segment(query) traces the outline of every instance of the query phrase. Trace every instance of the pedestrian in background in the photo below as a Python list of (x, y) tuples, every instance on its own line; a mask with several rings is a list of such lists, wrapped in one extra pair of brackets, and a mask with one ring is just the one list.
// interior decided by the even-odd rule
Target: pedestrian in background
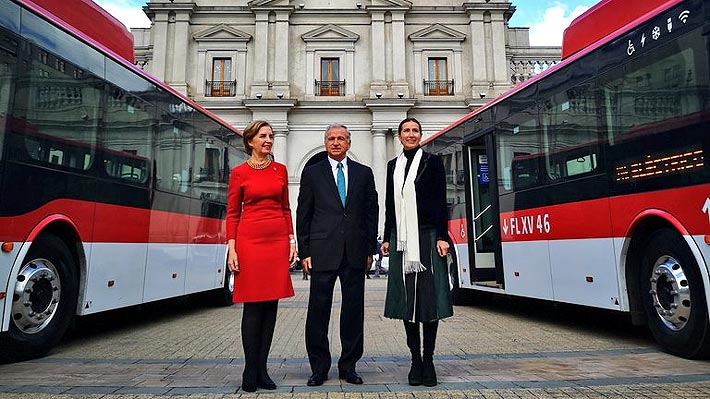
[(380, 236), (378, 236), (377, 239), (377, 249), (375, 255), (375, 261), (374, 265), (375, 265), (374, 277), (376, 278), (380, 278), (380, 275), (382, 271), (382, 260), (383, 256), (381, 252), (382, 240)]
[(270, 390), (276, 389), (276, 385), (267, 372), (267, 361), (275, 326), (279, 299), (294, 295), (288, 267), (296, 260), (296, 249), (289, 203), (287, 171), (284, 165), (272, 161), (270, 156), (274, 139), (271, 126), (266, 121), (253, 121), (244, 129), (243, 138), (245, 148), (252, 153), (248, 160), (231, 171), (228, 195), (228, 207), (226, 220), (228, 244), (228, 267), (235, 274), (233, 302), (244, 304), (241, 326), (241, 332), (245, 361), (241, 389), (246, 392), (254, 392), (258, 388)]
[[(438, 156), (425, 152), (419, 147), (422, 135), (420, 122), (413, 118), (406, 118), (399, 124), (398, 137), (403, 146), (403, 152), (387, 164), (384, 241), (381, 249), (382, 255), (390, 257), (384, 314), (386, 318), (403, 319), (409, 349), (413, 358), (408, 377), (409, 385), (437, 386), (433, 357), (439, 320), (453, 315), (446, 258), (449, 248), (447, 226), (447, 210), (445, 173), (442, 161)], [(423, 341), (420, 336), (420, 323), (423, 331)]]
[(302, 277), (303, 280), (307, 280), (309, 279), (308, 274), (308, 272), (304, 266), (303, 268), (303, 265), (302, 261), (299, 260), (299, 263), (301, 267)]
[(373, 173), (371, 169), (346, 157), (351, 144), (351, 134), (343, 124), (332, 124), (326, 129), (325, 142), (327, 158), (306, 168), (302, 173), (297, 211), (297, 231), (299, 250), (303, 259), (303, 268), (311, 277), (305, 335), (306, 346), (312, 373), (307, 382), (307, 386), (320, 386), (327, 379), (331, 363), (328, 332), (335, 281), (339, 278), (342, 294), (340, 325), (340, 335), (342, 351), (338, 362), (339, 378), (353, 384), (363, 384), (362, 379), (356, 371), (356, 363), (363, 354), (364, 297), (365, 276), (372, 262), (372, 253), (376, 246), (378, 207)]

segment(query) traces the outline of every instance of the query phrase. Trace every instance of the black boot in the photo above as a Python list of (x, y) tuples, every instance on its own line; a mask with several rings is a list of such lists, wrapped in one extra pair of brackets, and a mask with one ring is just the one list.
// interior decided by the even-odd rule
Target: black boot
[(407, 338), (407, 344), (410, 350), (412, 358), (411, 368), (408, 374), (408, 384), (414, 386), (418, 386), (422, 384), (422, 362), (419, 328), (419, 323), (412, 323), (404, 321), (405, 330)]
[(259, 356), (258, 375), (257, 377), (258, 387), (267, 390), (275, 390), (277, 386), (268, 374), (267, 367), (267, 362), (274, 331), (278, 306), (278, 300), (261, 303), (263, 312), (261, 338)]
[(421, 355), (417, 354), (412, 356), (412, 361), (410, 370), (408, 374), (408, 381), (409, 385), (413, 386), (417, 386), (422, 385), (423, 381), (423, 363)]
[(435, 347), (436, 338), (438, 325), (438, 321), (423, 323), (423, 343), (422, 376), (422, 384), (428, 387), (432, 387), (438, 384), (436, 373), (433, 362), (433, 355)]
[(435, 368), (433, 364), (433, 360), (432, 356), (424, 355), (422, 363), (422, 383), (424, 386), (431, 387), (438, 385), (437, 378)]
[(241, 390), (245, 392), (255, 392), (257, 388), (259, 355), (261, 335), (260, 332), (261, 325), (260, 308), (258, 303), (245, 303), (243, 306), (243, 313), (241, 327), (242, 342), (243, 346), (245, 363), (242, 378)]

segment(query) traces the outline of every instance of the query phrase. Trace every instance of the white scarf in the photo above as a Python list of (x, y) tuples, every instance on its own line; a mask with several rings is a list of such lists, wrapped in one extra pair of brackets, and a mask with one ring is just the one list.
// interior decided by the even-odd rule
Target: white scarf
[(394, 204), (397, 227), (397, 245), (396, 249), (403, 252), (403, 258), (402, 265), (404, 273), (409, 273), (425, 271), (425, 267), (420, 261), (419, 238), (416, 191), (414, 182), (421, 159), (423, 151), (419, 148), (415, 154), (408, 173), (405, 180), (405, 171), (407, 160), (403, 152), (397, 158), (393, 175), (394, 185)]

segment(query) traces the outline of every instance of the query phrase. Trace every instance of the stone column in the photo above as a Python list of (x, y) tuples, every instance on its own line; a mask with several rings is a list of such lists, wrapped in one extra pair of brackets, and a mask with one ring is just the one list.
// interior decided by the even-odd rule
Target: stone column
[[(206, 75), (211, 74), (211, 68), (207, 64), (207, 53), (206, 49), (198, 49), (197, 66), (195, 69), (195, 96), (199, 98), (205, 96), (205, 83), (208, 79)], [(209, 78), (211, 81), (211, 76)]]
[(379, 213), (378, 234), (383, 232), (379, 230), (384, 224), (384, 208), (386, 185), (387, 151), (387, 144), (386, 137), (388, 130), (380, 128), (378, 129), (372, 128), (372, 168), (375, 180), (376, 187), (378, 194)]
[[(346, 95), (355, 95), (355, 72), (354, 68), (355, 62), (355, 52), (353, 47), (346, 49), (345, 61), (346, 67), (345, 76), (346, 82), (345, 89)], [(313, 90), (313, 85), (311, 82), (311, 90)]]
[(471, 48), (472, 66), (472, 97), (478, 97), (479, 93), (488, 93), (488, 81), (486, 63), (486, 48), (485, 44), (486, 40), (485, 36), (483, 12), (478, 10), (474, 11), (469, 11), (469, 27)]
[(311, 96), (315, 94), (314, 82), (315, 76), (316, 71), (314, 70), (315, 56), (315, 50), (306, 48), (306, 61), (305, 65), (306, 75), (305, 88), (305, 92), (307, 96)]
[(374, 11), (371, 16), (371, 40), (372, 58), (371, 62), (372, 68), (372, 72), (370, 90), (370, 97), (375, 97), (375, 93), (384, 91), (386, 89), (385, 76), (385, 41), (384, 18), (384, 11)]
[(274, 130), (274, 144), (272, 152), (274, 157), (274, 160), (285, 165), (288, 165), (287, 149), (288, 137), (288, 133), (287, 126), (282, 126), (287, 124), (286, 120), (285, 123), (278, 123), (276, 127), (272, 123), (272, 127)]
[(454, 86), (454, 93), (459, 94), (468, 94), (463, 92), (463, 87), (462, 56), (462, 52), (459, 48), (459, 50), (454, 50), (453, 68)]
[(246, 88), (247, 68), (245, 67), (247, 60), (247, 52), (246, 48), (242, 49), (238, 49), (236, 57), (236, 66), (244, 66), (242, 67), (238, 67), (236, 74), (237, 85), (236, 90), (237, 95), (242, 95), (242, 96), (246, 94)]
[(423, 95), (424, 91), (424, 87), (423, 80), (427, 72), (424, 66), (423, 61), (423, 56), (422, 51), (415, 51), (413, 55), (414, 65), (414, 81), (415, 93), (418, 95)]
[(267, 84), (268, 58), (268, 45), (269, 41), (268, 28), (268, 11), (258, 11), (255, 15), (254, 51), (253, 82), (250, 94), (252, 98), (257, 93), (265, 94)]
[(393, 80), (392, 91), (391, 95), (398, 95), (398, 93), (403, 93), (403, 97), (409, 98), (409, 85), (407, 81), (406, 68), (406, 50), (405, 23), (404, 12), (392, 12), (392, 38)]
[(492, 43), (493, 51), (492, 58), (494, 67), (492, 80), (495, 86), (495, 95), (499, 94), (508, 89), (511, 85), (509, 75), (509, 71), (508, 62), (506, 54), (506, 31), (504, 14), (500, 12), (491, 13), (491, 19)]
[(188, 43), (190, 42), (189, 31), (190, 13), (182, 11), (176, 13), (173, 41), (173, 56), (171, 62), (173, 66), (172, 71), (172, 77), (169, 83), (171, 86), (184, 95), (188, 95), (188, 87), (186, 78), (187, 74), (186, 70), (187, 66), (187, 55)]
[(286, 98), (290, 97), (288, 78), (288, 71), (290, 66), (289, 41), (289, 12), (277, 12), (276, 16), (275, 39), (275, 58), (269, 61), (274, 64), (274, 85), (273, 90), (277, 93), (283, 93)]
[(165, 68), (167, 61), (168, 18), (167, 12), (156, 12), (153, 21), (153, 29), (151, 29), (153, 36), (153, 60), (150, 72), (157, 78), (164, 81), (166, 79), (165, 72)]

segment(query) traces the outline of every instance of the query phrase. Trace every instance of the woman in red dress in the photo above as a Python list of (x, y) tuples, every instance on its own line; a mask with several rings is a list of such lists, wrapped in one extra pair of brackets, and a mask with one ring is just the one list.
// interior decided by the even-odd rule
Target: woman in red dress
[(245, 128), (243, 136), (245, 147), (252, 154), (246, 163), (236, 167), (231, 171), (228, 195), (228, 206), (226, 219), (228, 244), (228, 267), (235, 274), (233, 302), (244, 304), (241, 331), (245, 362), (241, 386), (243, 391), (254, 392), (257, 387), (270, 390), (276, 389), (276, 385), (268, 374), (266, 366), (275, 326), (279, 298), (293, 297), (294, 293), (288, 267), (296, 260), (296, 249), (288, 193), (288, 180), (285, 166), (271, 160), (270, 155), (274, 137), (271, 126), (266, 121), (254, 121)]

